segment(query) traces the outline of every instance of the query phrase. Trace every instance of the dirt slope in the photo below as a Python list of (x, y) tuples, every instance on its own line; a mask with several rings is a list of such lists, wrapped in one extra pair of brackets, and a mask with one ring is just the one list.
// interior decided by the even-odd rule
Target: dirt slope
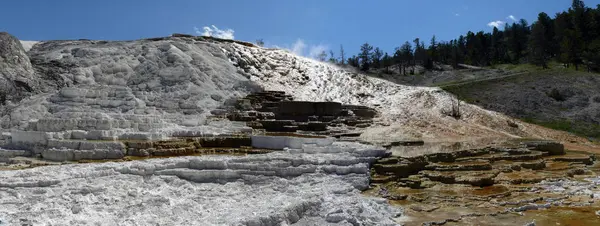
[(499, 79), (473, 82), (447, 86), (444, 89), (457, 95), (462, 99), (470, 103), (517, 118), (551, 128), (566, 131), (592, 139), (600, 139), (600, 76), (596, 74), (554, 69), (543, 71), (537, 71)]

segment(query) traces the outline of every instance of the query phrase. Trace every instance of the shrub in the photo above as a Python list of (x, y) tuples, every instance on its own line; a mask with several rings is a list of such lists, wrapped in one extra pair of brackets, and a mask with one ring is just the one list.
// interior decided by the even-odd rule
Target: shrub
[(554, 88), (546, 95), (551, 98), (552, 98), (557, 101), (564, 101), (567, 99), (555, 88)]
[(519, 125), (513, 121), (509, 120), (507, 120), (507, 122), (508, 126), (509, 126), (513, 128), (519, 128)]
[(460, 100), (456, 99), (456, 103), (455, 105), (453, 101), (452, 108), (451, 116), (455, 118), (456, 119), (460, 119), (462, 116), (460, 110)]
[(456, 119), (461, 119), (462, 115), (460, 109), (460, 101), (457, 96), (452, 96), (451, 102), (452, 101), (451, 105), (452, 105), (450, 110), (442, 110), (441, 113), (452, 117)]

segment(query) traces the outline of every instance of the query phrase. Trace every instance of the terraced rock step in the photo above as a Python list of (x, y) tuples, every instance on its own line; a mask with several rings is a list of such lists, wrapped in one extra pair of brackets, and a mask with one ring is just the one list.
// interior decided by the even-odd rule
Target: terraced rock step
[(591, 155), (581, 154), (568, 154), (566, 155), (553, 157), (552, 160), (553, 161), (563, 162), (578, 163), (589, 165), (593, 164), (595, 160), (595, 156)]
[[(3, 171), (0, 164), (0, 194), (2, 222), (11, 225), (22, 225), (26, 220), (31, 225), (45, 225), (50, 219), (56, 224), (67, 225), (96, 224), (118, 225), (127, 222), (145, 225), (153, 225), (161, 219), (174, 219), (170, 225), (337, 225), (352, 222), (359, 225), (395, 225), (393, 219), (402, 215), (402, 209), (390, 206), (385, 199), (362, 196), (359, 191), (369, 188), (369, 166), (377, 158), (386, 154), (386, 149), (359, 144), (339, 142), (328, 146), (306, 145), (299, 149), (288, 149), (263, 155), (239, 156), (198, 156), (152, 159), (143, 161), (111, 162), (40, 167), (26, 170)], [(153, 142), (152, 147), (173, 148), (186, 145), (173, 142)], [(150, 147), (148, 143), (139, 143), (139, 147)], [(38, 208), (37, 206), (52, 206), (52, 208)], [(198, 216), (186, 218), (180, 216)]]
[(495, 170), (479, 171), (469, 171), (465, 172), (459, 171), (435, 171), (426, 170), (418, 172), (426, 178), (432, 181), (438, 181), (447, 184), (466, 184), (474, 186), (489, 186), (494, 184), (494, 178), (496, 178), (500, 172)]
[[(547, 162), (565, 162), (591, 165), (596, 157), (591, 155), (581, 154), (565, 154), (562, 144), (548, 141), (525, 142), (522, 147), (512, 148), (506, 148), (490, 147), (481, 149), (467, 150), (449, 153), (438, 153), (410, 158), (396, 157), (385, 158), (380, 160), (373, 166), (374, 176), (378, 182), (389, 182), (417, 174), (424, 175), (427, 179), (444, 183), (461, 183), (482, 186), (488, 186), (497, 183), (510, 183), (515, 184), (539, 182), (543, 175), (534, 175), (529, 179), (516, 179), (510, 174), (514, 171), (533, 170), (545, 170)], [(565, 171), (563, 177), (576, 173), (581, 173), (579, 169), (571, 172)], [(567, 169), (573, 169), (575, 165)], [(526, 175), (517, 173), (515, 175)], [(548, 177), (552, 175), (544, 175)]]
[(34, 167), (41, 164), (29, 164), (34, 161), (46, 162), (50, 164), (54, 162), (62, 163), (85, 162), (95, 162), (136, 160), (150, 158), (159, 158), (179, 156), (213, 155), (213, 154), (238, 155), (264, 154), (276, 151), (280, 151), (286, 148), (301, 149), (306, 145), (311, 145), (318, 148), (330, 145), (334, 142), (336, 138), (312, 135), (292, 133), (264, 133), (266, 134), (248, 135), (241, 134), (231, 135), (209, 135), (193, 137), (174, 137), (168, 140), (158, 140), (154, 141), (144, 140), (117, 140), (113, 141), (95, 140), (64, 140), (51, 139), (37, 145), (20, 150), (14, 149), (0, 149), (0, 168), (5, 169), (25, 168)]
[[(403, 223), (407, 225), (524, 225), (541, 218), (548, 222), (567, 222), (564, 217), (559, 219), (553, 212), (553, 208), (575, 208), (595, 211), (600, 208), (600, 180), (592, 181), (583, 179), (598, 177), (600, 171), (594, 162), (596, 157), (592, 154), (565, 151), (561, 144), (549, 141), (530, 141), (514, 147), (492, 147), (448, 153), (439, 153), (407, 158), (394, 156), (380, 159), (373, 165), (371, 183), (374, 188), (366, 193), (383, 197), (406, 208), (407, 219)], [(581, 215), (585, 222), (597, 220), (597, 216)]]
[[(127, 155), (130, 156), (144, 157), (155, 156), (175, 156), (201, 154), (212, 153), (265, 153), (262, 151), (255, 152), (247, 150), (252, 148), (251, 138), (248, 136), (219, 136), (215, 137), (201, 137), (163, 141), (126, 141)], [(244, 149), (241, 147), (247, 147)]]
[[(296, 132), (300, 131), (331, 135), (341, 134), (345, 134), (357, 128), (366, 128), (373, 124), (373, 118), (377, 116), (377, 111), (371, 108), (365, 106), (351, 105), (343, 105), (337, 102), (325, 102), (293, 101), (292, 97), (283, 92), (273, 91), (266, 91), (251, 94), (237, 101), (233, 107), (224, 107), (224, 109), (216, 110), (212, 112), (219, 117), (223, 117), (233, 121), (240, 121), (247, 122), (247, 125), (255, 129), (263, 129), (269, 132)], [(343, 127), (343, 130), (336, 130), (331, 128)]]
[[(513, 172), (501, 173), (495, 177), (495, 182), (499, 184), (530, 184), (537, 183), (550, 178), (546, 178), (544, 174), (533, 172), (535, 171), (515, 171)], [(567, 177), (566, 173), (564, 176)]]
[(439, 171), (464, 171), (487, 170), (491, 170), (492, 166), (489, 161), (483, 160), (479, 160), (475, 161), (468, 162), (450, 163), (432, 163), (428, 165), (424, 166), (426, 170)]

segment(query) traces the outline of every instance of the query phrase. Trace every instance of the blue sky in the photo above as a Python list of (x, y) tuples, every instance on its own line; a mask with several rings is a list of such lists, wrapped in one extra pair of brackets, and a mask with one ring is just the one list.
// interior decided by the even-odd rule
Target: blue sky
[[(292, 49), (305, 56), (323, 49), (332, 49), (337, 53), (341, 44), (349, 54), (357, 53), (361, 44), (367, 42), (391, 53), (395, 47), (419, 37), (426, 42), (435, 34), (439, 40), (450, 40), (468, 31), (491, 30), (489, 23), (494, 21), (511, 22), (510, 14), (516, 19), (524, 18), (531, 23), (542, 10), (552, 16), (557, 12), (568, 9), (572, 0), (507, 0), (499, 1), (477, 0), (375, 0), (371, 1), (353, 0), (214, 0), (173, 0), (167, 1), (147, 0), (6, 0), (0, 8), (0, 31), (6, 31), (24, 40), (80, 39), (126, 40), (152, 37), (167, 36), (173, 33), (203, 34), (206, 26), (215, 34), (223, 34), (239, 40), (253, 41), (260, 38), (268, 45)], [(587, 6), (596, 7), (600, 0), (584, 0)]]

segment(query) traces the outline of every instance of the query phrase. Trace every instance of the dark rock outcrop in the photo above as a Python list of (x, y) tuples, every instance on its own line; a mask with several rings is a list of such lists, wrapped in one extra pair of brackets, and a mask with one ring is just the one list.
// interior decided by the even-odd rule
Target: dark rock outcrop
[(216, 154), (220, 153), (241, 154), (253, 154), (266, 153), (266, 151), (257, 149), (247, 148), (252, 146), (251, 138), (247, 136), (207, 136), (205, 137), (183, 137), (180, 139), (161, 141), (129, 141), (125, 142), (128, 156), (141, 157), (154, 157), (175, 156), (179, 156), (199, 154)]
[(527, 148), (531, 149), (532, 150), (536, 150), (548, 153), (550, 155), (563, 155), (565, 154), (564, 145), (558, 142), (554, 141), (528, 141), (522, 143), (527, 146)]
[(4, 104), (5, 101), (18, 101), (29, 95), (33, 92), (38, 89), (39, 79), (35, 74), (30, 60), (20, 42), (17, 38), (5, 32), (0, 32), (0, 105)]
[[(243, 98), (236, 100), (233, 106), (225, 107), (228, 108), (212, 112), (215, 117), (225, 117), (233, 121), (242, 121), (247, 122), (247, 125), (255, 129), (263, 129), (269, 132), (295, 132), (300, 131), (312, 133), (317, 133), (321, 135), (332, 135), (345, 134), (357, 128), (363, 128), (371, 126), (373, 122), (373, 118), (377, 115), (377, 111), (366, 106), (346, 105), (336, 102), (324, 102), (294, 101), (292, 97), (284, 92), (278, 91), (263, 91), (250, 94)], [(346, 127), (345, 131), (329, 131), (331, 127), (337, 128)]]

